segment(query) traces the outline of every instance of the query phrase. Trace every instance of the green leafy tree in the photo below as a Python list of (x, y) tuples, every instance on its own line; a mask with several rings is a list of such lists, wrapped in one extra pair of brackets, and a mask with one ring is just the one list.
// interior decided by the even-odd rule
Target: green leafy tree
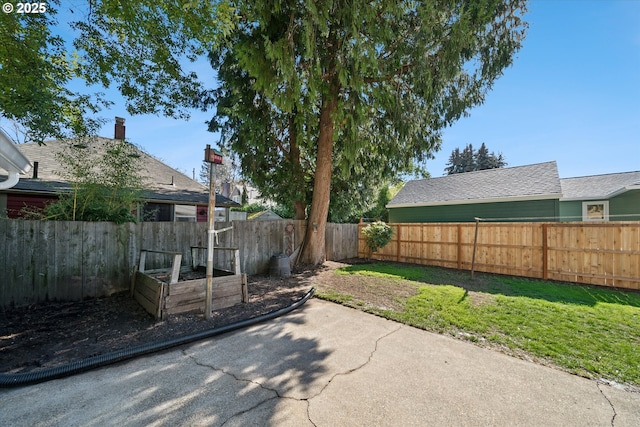
[(53, 0), (46, 3), (46, 12), (34, 14), (0, 13), (0, 116), (23, 129), (26, 135), (25, 139), (41, 143), (44, 139), (52, 137), (57, 138), (90, 134), (96, 131), (101, 123), (99, 119), (91, 118), (101, 107), (109, 104), (100, 93), (89, 95), (68, 90), (68, 84), (81, 73), (81, 62), (66, 50), (63, 38), (54, 34), (52, 29), (57, 23), (55, 18), (59, 1)]
[(292, 207), (284, 205), (276, 205), (272, 207), (271, 206), (271, 210), (282, 218), (290, 219), (294, 219), (295, 213)]
[[(149, 0), (99, 0), (61, 5), (59, 0), (51, 0), (43, 3), (47, 11), (32, 14), (0, 13), (0, 116), (24, 126), (31, 140), (42, 142), (47, 137), (63, 138), (94, 134), (103, 121), (95, 116), (102, 107), (110, 105), (101, 93), (86, 94), (69, 90), (68, 85), (74, 79), (81, 79), (89, 86), (97, 85), (107, 88), (115, 84), (127, 101), (127, 109), (130, 114), (159, 114), (176, 118), (186, 118), (205, 87), (195, 72), (183, 66), (184, 60), (194, 61), (212, 49), (217, 41), (229, 34), (238, 18), (227, 1)], [(75, 31), (72, 51), (55, 29), (61, 8), (66, 8), (72, 22), (62, 22), (67, 32)]]
[(251, 203), (253, 204), (249, 204), (243, 205), (244, 206), (238, 208), (234, 208), (234, 210), (239, 211), (246, 212), (250, 214), (253, 213), (261, 212), (266, 210), (270, 208), (260, 203)]
[(379, 190), (376, 207), (377, 213), (377, 218), (381, 221), (388, 222), (389, 218), (389, 214), (386, 205), (390, 202), (391, 198), (391, 194), (390, 190), (388, 186), (384, 186)]
[(87, 137), (68, 141), (56, 155), (63, 169), (58, 172), (72, 185), (70, 191), (60, 191), (58, 200), (45, 208), (44, 219), (81, 221), (110, 221), (118, 223), (135, 222), (137, 217), (132, 213), (139, 207), (144, 182), (141, 168), (143, 167), (138, 149), (126, 141)]
[(73, 44), (84, 60), (80, 76), (88, 83), (108, 87), (115, 83), (127, 101), (127, 111), (131, 114), (159, 114), (175, 118), (189, 118), (188, 110), (204, 89), (203, 83), (197, 74), (180, 64), (185, 60), (195, 62), (197, 58), (213, 49), (217, 42), (234, 28), (236, 17), (233, 9), (227, 1), (167, 0), (163, 1), (151, 0), (92, 0), (86, 8), (76, 13), (83, 18), (71, 24), (78, 34)]
[[(228, 92), (236, 90), (244, 95), (245, 102), (222, 105), (239, 139), (250, 132), (238, 122), (260, 108), (251, 128), (264, 143), (247, 147), (253, 159), (271, 155), (289, 156), (289, 167), (282, 170), (300, 168), (299, 180), (291, 180), (291, 174), (272, 173), (266, 182), (289, 178), (288, 183), (312, 181), (307, 236), (301, 257), (304, 263), (318, 264), (324, 258), (324, 232), (338, 172), (353, 179), (374, 160), (384, 159), (384, 170), (404, 170), (415, 160), (421, 161), (439, 147), (441, 131), (483, 100), (493, 83), (510, 63), (523, 38), (526, 25), (522, 20), (526, 2), (520, 0), (431, 2), (379, 1), (374, 4), (325, 0), (320, 2), (267, 1), (263, 2), (236, 2), (237, 14), (242, 18), (227, 45), (213, 56)], [(307, 189), (296, 188), (293, 200), (303, 200)], [(276, 146), (286, 139), (289, 149), (277, 154)], [(306, 158), (296, 153), (308, 153), (312, 163), (306, 167)], [(228, 79), (222, 74), (226, 70), (234, 74)], [(237, 114), (230, 109), (241, 109), (243, 114)], [(288, 139), (278, 138), (278, 131)]]

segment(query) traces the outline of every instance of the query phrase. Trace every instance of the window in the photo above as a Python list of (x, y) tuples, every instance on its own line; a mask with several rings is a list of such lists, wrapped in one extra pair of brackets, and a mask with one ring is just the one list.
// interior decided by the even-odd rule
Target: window
[(589, 202), (583, 202), (582, 207), (582, 213), (583, 221), (609, 221), (609, 201), (591, 201)]
[(184, 205), (175, 205), (175, 222), (196, 222), (196, 217), (197, 215), (196, 210), (196, 206)]
[(162, 203), (146, 203), (143, 208), (143, 214), (142, 221), (148, 222), (167, 221), (173, 221), (173, 205)]

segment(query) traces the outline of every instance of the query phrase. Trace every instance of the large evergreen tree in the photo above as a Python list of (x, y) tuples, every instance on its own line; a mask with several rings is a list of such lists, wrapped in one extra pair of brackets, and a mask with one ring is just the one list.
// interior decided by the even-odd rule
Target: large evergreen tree
[[(272, 50), (273, 40), (285, 33), (289, 34), (289, 57), (303, 57), (304, 48), (298, 32), (288, 32), (291, 10), (282, 10), (278, 15), (275, 11), (262, 26), (249, 26), (246, 31), (236, 33), (228, 45), (212, 53), (211, 60), (220, 81), (220, 87), (204, 99), (204, 104), (216, 103), (216, 114), (210, 122), (210, 131), (221, 130), (225, 146), (240, 154), (243, 173), (260, 189), (261, 193), (283, 205), (293, 205), (297, 219), (304, 219), (312, 198), (316, 159), (318, 128), (318, 109), (309, 93), (296, 88), (304, 77), (302, 68), (310, 64), (299, 63), (300, 70), (289, 71), (291, 81), (281, 84), (271, 95), (268, 88), (279, 74), (284, 73), (266, 58), (257, 64), (248, 59), (251, 69), (242, 66), (242, 52)], [(376, 150), (361, 150), (353, 155), (335, 149), (331, 176), (332, 183), (328, 218), (337, 222), (352, 220), (368, 209), (380, 186), (398, 173), (416, 170), (412, 159), (403, 159), (400, 164), (393, 158), (383, 162)], [(256, 80), (252, 72), (259, 76), (267, 75), (266, 81)], [(294, 90), (300, 98), (294, 99)]]
[(461, 153), (459, 148), (455, 148), (450, 155), (445, 171), (449, 175), (459, 173), (505, 167), (507, 163), (501, 152), (497, 155), (493, 152), (490, 153), (483, 142), (481, 146), (476, 152), (473, 148), (472, 144), (468, 144)]
[[(381, 1), (365, 3), (326, 0), (318, 2), (272, 1), (258, 2), (236, 2), (237, 14), (243, 18), (228, 45), (214, 56), (221, 76), (225, 69), (234, 73), (219, 99), (230, 99), (230, 94), (245, 94), (242, 104), (228, 102), (218, 115), (236, 124), (227, 123), (230, 134), (237, 138), (253, 138), (251, 157), (255, 162), (261, 155), (281, 156), (289, 166), (272, 171), (269, 182), (285, 179), (290, 185), (308, 180), (313, 181), (307, 233), (302, 255), (303, 262), (315, 264), (322, 261), (324, 254), (324, 232), (337, 170), (346, 174), (360, 169), (401, 171), (415, 160), (421, 161), (440, 145), (440, 131), (464, 114), (468, 108), (481, 102), (495, 80), (509, 64), (523, 37), (525, 25), (521, 19), (525, 1), (459, 1), (435, 2)], [(303, 200), (305, 188), (294, 188), (294, 200)], [(303, 164), (302, 152), (309, 153), (310, 165)], [(252, 118), (250, 126), (242, 122), (242, 116)], [(278, 144), (290, 144), (278, 153)]]

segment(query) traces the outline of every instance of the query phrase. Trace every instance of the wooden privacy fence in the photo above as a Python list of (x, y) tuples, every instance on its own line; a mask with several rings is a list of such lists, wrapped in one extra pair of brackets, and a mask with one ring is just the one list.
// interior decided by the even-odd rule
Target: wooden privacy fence
[[(640, 289), (640, 222), (591, 223), (489, 223), (479, 222), (478, 227), (474, 270), (484, 272), (633, 289)], [(394, 230), (392, 242), (372, 255), (374, 259), (395, 261), (470, 270), (472, 266), (476, 224), (472, 223), (410, 223), (406, 224), (390, 224)], [(365, 224), (359, 225), (358, 256), (364, 259), (370, 255), (361, 231)]]
[[(129, 289), (131, 276), (138, 262), (141, 249), (182, 253), (181, 266), (192, 265), (192, 246), (204, 246), (207, 242), (207, 223), (187, 223), (149, 222), (119, 225), (103, 222), (73, 222), (0, 219), (0, 307), (30, 304), (48, 300), (70, 301), (108, 295)], [(293, 254), (303, 242), (306, 221), (274, 220), (270, 221), (235, 221), (231, 223), (216, 223), (217, 229), (233, 226), (233, 230), (220, 234), (216, 246), (238, 248), (241, 273), (252, 275), (268, 271), (270, 258), (280, 253)], [(327, 224), (327, 259), (334, 260), (357, 257), (357, 224)], [(149, 252), (144, 257), (147, 269), (162, 268), (166, 263), (166, 254)], [(235, 252), (219, 250), (214, 253), (214, 265), (232, 265), (235, 261)]]

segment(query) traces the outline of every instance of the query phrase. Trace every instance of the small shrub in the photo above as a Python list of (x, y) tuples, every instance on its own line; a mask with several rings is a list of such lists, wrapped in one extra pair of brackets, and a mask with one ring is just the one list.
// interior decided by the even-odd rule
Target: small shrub
[(392, 236), (393, 230), (389, 225), (381, 221), (377, 221), (364, 227), (363, 232), (366, 244), (372, 253), (385, 246), (390, 242)]

